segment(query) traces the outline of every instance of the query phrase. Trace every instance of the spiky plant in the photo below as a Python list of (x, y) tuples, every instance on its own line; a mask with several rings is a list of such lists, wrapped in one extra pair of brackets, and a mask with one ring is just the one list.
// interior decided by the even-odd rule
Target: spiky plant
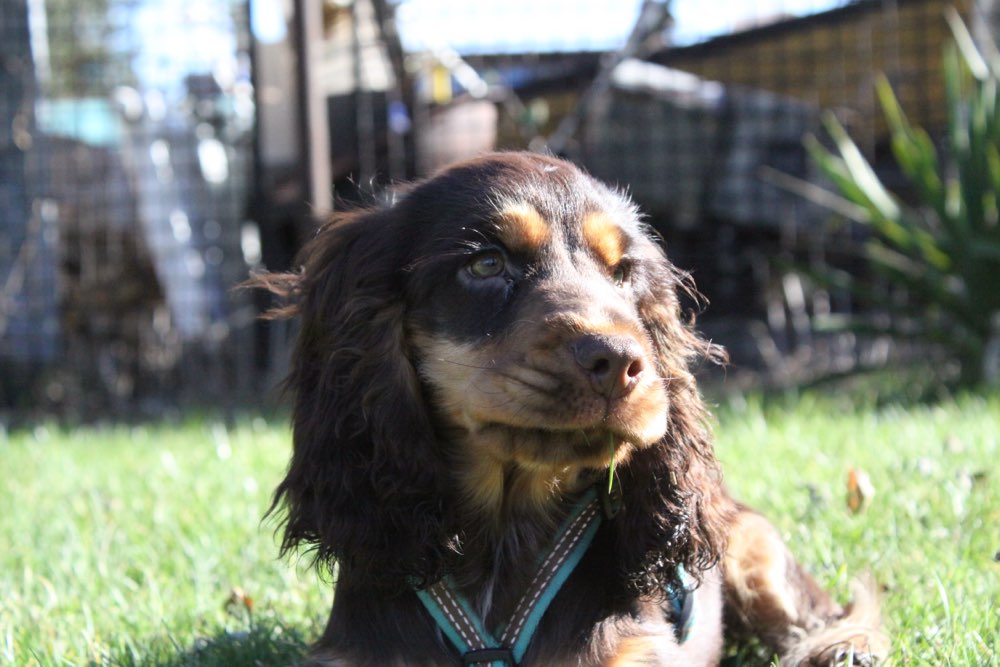
[(917, 203), (908, 204), (888, 190), (845, 129), (831, 113), (823, 121), (835, 148), (829, 150), (814, 136), (805, 140), (812, 158), (850, 205), (837, 207), (839, 211), (853, 210), (851, 217), (871, 230), (863, 246), (863, 257), (871, 272), (906, 292), (904, 297), (867, 288), (862, 280), (843, 272), (826, 274), (828, 281), (841, 285), (890, 317), (877, 319), (857, 315), (841, 326), (926, 342), (946, 351), (960, 366), (959, 382), (968, 386), (984, 381), (986, 351), (995, 345), (1000, 314), (1000, 98), (1000, 56), (995, 51), (984, 57), (956, 12), (947, 15), (955, 39), (944, 54), (944, 75), (949, 122), (941, 156), (927, 131), (910, 124), (885, 76), (877, 79), (877, 95), (890, 130), (893, 155), (910, 186)]

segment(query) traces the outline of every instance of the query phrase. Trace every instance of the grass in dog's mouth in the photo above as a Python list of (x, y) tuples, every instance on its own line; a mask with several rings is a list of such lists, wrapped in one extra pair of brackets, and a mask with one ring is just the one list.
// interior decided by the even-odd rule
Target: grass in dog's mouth
[(614, 436), (609, 434), (608, 441), (610, 460), (608, 473), (607, 492), (610, 494), (612, 490), (614, 482), (614, 476), (616, 464), (616, 452)]
[[(613, 489), (616, 466), (616, 452), (617, 454), (616, 441), (618, 438), (612, 433), (606, 434), (609, 461), (608, 466), (607, 492), (610, 493)], [(584, 440), (588, 449), (592, 449), (594, 446), (586, 431), (579, 431)]]

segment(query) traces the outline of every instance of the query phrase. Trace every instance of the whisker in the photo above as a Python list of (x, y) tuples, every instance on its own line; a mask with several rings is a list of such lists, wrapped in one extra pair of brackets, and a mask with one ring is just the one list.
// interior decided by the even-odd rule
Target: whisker
[(496, 371), (499, 376), (517, 383), (543, 394), (548, 394), (553, 393), (557, 387), (549, 388), (536, 384), (535, 384), (530, 381), (516, 375), (511, 372), (500, 369)]
[(436, 357), (436, 360), (448, 364), (459, 367), (480, 370), (487, 370), (495, 368), (495, 361), (491, 360), (490, 365), (475, 365), (477, 364), (466, 363), (442, 357)]
[(476, 227), (464, 227), (463, 230), (466, 231), (471, 231), (481, 237), (485, 242), (489, 244), (493, 244), (494, 240), (489, 237), (484, 231)]

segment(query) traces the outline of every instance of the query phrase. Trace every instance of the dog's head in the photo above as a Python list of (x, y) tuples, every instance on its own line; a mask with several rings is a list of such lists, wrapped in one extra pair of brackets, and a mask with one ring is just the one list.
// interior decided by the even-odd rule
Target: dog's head
[(559, 497), (615, 464), (625, 508), (614, 521), (622, 572), (637, 581), (658, 572), (669, 578), (679, 562), (695, 574), (717, 560), (721, 546), (719, 478), (689, 365), (719, 352), (699, 338), (683, 320), (677, 294), (686, 282), (648, 235), (630, 201), (565, 162), (539, 155), (510, 153), (489, 156), (455, 166), (416, 186), (391, 207), (348, 214), (324, 226), (303, 252), (301, 273), (259, 277), (257, 283), (292, 298), (284, 314), (302, 318), (289, 383), (295, 395), (293, 459), (274, 501), (287, 507), (284, 549), (311, 543), (325, 562), (335, 559), (361, 576), (384, 581), (436, 578), (446, 569), (469, 513), (523, 518), (555, 507)]

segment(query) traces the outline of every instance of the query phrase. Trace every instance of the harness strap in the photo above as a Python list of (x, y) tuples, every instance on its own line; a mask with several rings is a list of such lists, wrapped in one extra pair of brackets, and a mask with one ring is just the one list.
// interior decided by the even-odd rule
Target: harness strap
[(542, 561), (533, 579), (517, 605), (509, 623), (499, 639), (504, 645), (511, 646), (518, 661), (522, 658), (542, 617), (556, 595), (582, 558), (595, 536), (601, 521), (596, 493), (592, 490), (583, 497), (565, 522), (552, 548)]
[[(450, 579), (446, 577), (429, 587), (415, 591), (419, 598), (438, 626), (448, 639), (463, 656), (476, 652), (498, 647), (499, 643), (484, 627), (478, 615), (471, 608), (464, 596), (457, 592)], [(485, 664), (501, 666), (505, 663), (491, 660), (489, 662), (465, 664)]]
[(431, 586), (416, 591), (418, 597), (445, 635), (463, 657), (463, 665), (487, 665), (491, 667), (516, 667), (522, 659), (542, 617), (563, 584), (582, 558), (597, 532), (601, 521), (600, 505), (593, 487), (580, 499), (562, 525), (550, 549), (541, 560), (535, 574), (498, 639), (487, 630), (482, 620), (469, 603), (456, 589), (448, 576)]
[(691, 577), (682, 566), (678, 566), (677, 578), (666, 586), (667, 601), (670, 607), (675, 637), (679, 643), (684, 643), (689, 638), (694, 622), (694, 590), (697, 586)]
[[(534, 576), (516, 606), (506, 625), (499, 630), (499, 638), (493, 635), (470, 603), (457, 589), (452, 579), (447, 576), (430, 586), (415, 591), (421, 602), (443, 633), (460, 654), (463, 666), (500, 667), (518, 667), (542, 618), (556, 595), (589, 548), (610, 505), (607, 498), (599, 497), (596, 489), (591, 488), (583, 495), (563, 522), (550, 548), (540, 559)], [(683, 568), (678, 568), (678, 579), (666, 588), (677, 641), (685, 642), (693, 623), (693, 600), (691, 580)]]

